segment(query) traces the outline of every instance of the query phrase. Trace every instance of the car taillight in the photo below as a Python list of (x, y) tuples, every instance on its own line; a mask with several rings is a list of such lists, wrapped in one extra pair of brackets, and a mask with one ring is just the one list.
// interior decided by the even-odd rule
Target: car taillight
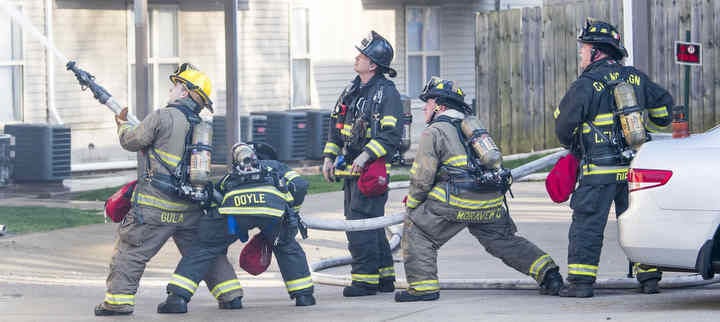
[(672, 171), (668, 170), (646, 169), (638, 169), (630, 168), (628, 174), (629, 192), (652, 188), (664, 185), (668, 182), (672, 175)]

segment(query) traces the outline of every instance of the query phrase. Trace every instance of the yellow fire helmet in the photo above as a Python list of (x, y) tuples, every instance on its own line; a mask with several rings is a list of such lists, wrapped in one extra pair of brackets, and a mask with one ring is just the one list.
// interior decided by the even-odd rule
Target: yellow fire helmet
[(206, 108), (207, 108), (213, 113), (212, 102), (209, 97), (212, 91), (212, 85), (208, 76), (189, 63), (183, 63), (175, 72), (169, 76), (170, 80), (173, 84), (177, 84), (179, 81), (183, 83), (189, 91), (197, 93), (201, 97)]

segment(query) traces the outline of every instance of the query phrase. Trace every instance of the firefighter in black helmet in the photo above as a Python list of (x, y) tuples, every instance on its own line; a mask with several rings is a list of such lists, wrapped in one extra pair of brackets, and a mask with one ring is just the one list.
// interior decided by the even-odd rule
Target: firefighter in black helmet
[[(577, 39), (580, 44), (581, 67), (584, 71), (571, 86), (554, 113), (557, 137), (581, 162), (578, 187), (573, 194), (570, 205), (573, 210), (573, 218), (569, 233), (568, 262), (568, 285), (560, 291), (560, 295), (566, 297), (590, 297), (594, 295), (593, 284), (596, 280), (604, 230), (611, 205), (615, 203), (616, 217), (628, 209), (628, 190), (627, 177), (628, 167), (637, 147), (628, 144), (628, 135), (622, 127), (620, 121), (624, 116), (625, 104), (618, 100), (618, 91), (622, 89), (635, 98), (632, 105), (627, 107), (628, 111), (632, 108), (657, 126), (667, 126), (670, 122), (668, 109), (674, 102), (669, 92), (653, 82), (642, 72), (630, 66), (623, 66), (621, 61), (627, 54), (617, 29), (609, 23), (588, 19), (581, 33)], [(642, 293), (657, 293), (661, 273), (654, 267), (638, 264), (635, 268)], [(639, 125), (640, 134), (645, 135), (647, 131)]]
[[(358, 187), (358, 179), (364, 169), (372, 162), (383, 162), (386, 155), (395, 151), (400, 144), (401, 130), (397, 123), (402, 110), (400, 96), (393, 82), (384, 77), (384, 73), (394, 78), (397, 72), (389, 66), (393, 58), (393, 49), (389, 42), (373, 30), (356, 48), (359, 52), (355, 60), (354, 68), (357, 75), (341, 94), (331, 115), (329, 136), (323, 152), (324, 157), (323, 174), (327, 181), (333, 181), (337, 178), (344, 178), (344, 212), (346, 219), (364, 219), (383, 216), (385, 203), (388, 197), (387, 191), (380, 195), (364, 195)], [(347, 297), (373, 295), (379, 292), (393, 292), (395, 277), (392, 255), (384, 229), (346, 232), (353, 261), (351, 273), (352, 285), (343, 289), (343, 295)]]

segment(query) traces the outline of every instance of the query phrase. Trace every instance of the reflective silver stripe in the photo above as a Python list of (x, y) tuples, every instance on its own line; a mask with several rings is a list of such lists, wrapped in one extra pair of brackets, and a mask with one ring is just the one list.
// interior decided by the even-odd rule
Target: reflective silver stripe
[(174, 285), (175, 285), (188, 291), (191, 295), (194, 294), (198, 286), (198, 284), (188, 278), (185, 277), (177, 274), (173, 274), (169, 284)]
[(537, 279), (539, 275), (539, 274), (546, 265), (552, 261), (551, 257), (547, 254), (544, 254), (535, 260), (531, 265), (529, 270), (529, 274), (534, 278)]
[(266, 215), (276, 217), (282, 217), (285, 212), (285, 209), (278, 209), (266, 207), (219, 207), (218, 212), (223, 215)]
[(306, 277), (285, 282), (288, 292), (291, 292), (300, 290), (308, 288), (313, 286), (312, 278), (309, 276)]
[(242, 289), (242, 287), (239, 280), (235, 279), (233, 279), (218, 284), (211, 290), (211, 294), (217, 299), (222, 295), (231, 291), (235, 290)]
[(387, 266), (389, 267), (384, 267), (379, 269), (379, 272), (380, 278), (387, 277), (395, 276), (395, 273), (394, 266)]
[(190, 205), (175, 202), (163, 199), (149, 195), (141, 193), (137, 193), (136, 196), (138, 204), (175, 212), (180, 212), (189, 209)]
[(407, 197), (407, 201), (406, 206), (409, 208), (416, 208), (420, 203), (420, 201), (416, 199), (409, 195)]
[(440, 289), (438, 280), (422, 280), (424, 281), (413, 282), (409, 283), (409, 287), (414, 290), (419, 291), (436, 291)]
[(340, 151), (340, 147), (336, 144), (331, 142), (327, 142), (324, 148), (323, 153), (326, 154), (338, 155)]
[(379, 284), (379, 274), (351, 274), (351, 277), (352, 281), (362, 282), (370, 284)]
[(449, 203), (446, 197), (446, 193), (445, 189), (435, 186), (429, 194), (429, 196), (439, 201), (448, 203), (453, 206), (468, 209), (487, 209), (502, 206), (504, 195), (493, 199), (487, 200), (476, 200), (464, 199), (450, 194), (450, 198)]
[(106, 293), (105, 296), (104, 302), (114, 305), (134, 305), (135, 303), (135, 295), (131, 294), (116, 294)]
[(598, 266), (593, 265), (579, 264), (569, 264), (568, 267), (568, 274), (571, 275), (577, 275), (590, 276), (594, 277), (598, 275), (597, 274)]

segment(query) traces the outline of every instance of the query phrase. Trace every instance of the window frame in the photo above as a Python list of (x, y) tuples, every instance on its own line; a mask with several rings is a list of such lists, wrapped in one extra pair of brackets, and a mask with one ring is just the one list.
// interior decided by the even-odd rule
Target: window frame
[[(24, 122), (25, 116), (24, 106), (25, 100), (24, 94), (25, 86), (25, 68), (27, 63), (25, 58), (24, 37), (24, 31), (18, 22), (14, 21), (13, 19), (9, 19), (11, 27), (14, 24), (19, 30), (17, 42), (20, 52), (20, 59), (16, 59), (12, 57), (8, 60), (0, 60), (0, 67), (9, 67), (11, 72), (11, 81), (12, 83), (17, 75), (17, 90), (12, 92), (12, 96), (13, 119), (5, 120), (0, 120), (0, 124), (5, 124), (20, 123)], [(23, 14), (24, 8), (23, 3), (11, 0), (7, 5), (14, 6), (17, 11)], [(15, 50), (12, 35), (11, 33), (10, 46), (11, 51)], [(18, 71), (15, 70), (16, 67)]]
[[(148, 80), (148, 85), (153, 88), (154, 93), (148, 93), (149, 97), (151, 111), (166, 106), (164, 101), (165, 95), (160, 90), (162, 87), (164, 77), (169, 82), (166, 75), (160, 75), (160, 65), (173, 64), (179, 66), (182, 62), (182, 47), (180, 43), (182, 31), (182, 23), (181, 12), (179, 4), (148, 4), (148, 23), (147, 30), (148, 34), (147, 59), (149, 76), (154, 76)], [(154, 48), (151, 44), (160, 42), (160, 33), (159, 28), (152, 28), (151, 21), (157, 23), (158, 20), (157, 15), (161, 9), (171, 9), (175, 11), (176, 17), (175, 43), (177, 47), (176, 57), (158, 57), (159, 47)], [(127, 81), (128, 91), (128, 105), (131, 111), (135, 111), (133, 95), (134, 96), (132, 76), (134, 72), (135, 58), (135, 38), (134, 9), (132, 4), (128, 4), (127, 16), (128, 24), (127, 28), (128, 54), (128, 76)]]
[[(311, 88), (312, 70), (313, 66), (311, 57), (310, 16), (310, 8), (305, 5), (294, 5), (290, 7), (290, 24), (291, 32), (289, 41), (290, 63), (290, 108), (306, 108), (311, 107), (313, 102), (312, 97), (312, 86)], [(307, 93), (307, 100), (306, 104), (296, 104), (295, 99), (295, 86), (294, 73), (295, 71), (294, 64), (296, 60), (307, 60), (307, 75), (306, 79)], [(307, 51), (304, 53), (297, 53), (293, 46), (293, 29), (295, 21), (295, 10), (305, 10), (305, 31), (306, 39), (305, 39)]]
[[(426, 84), (428, 80), (427, 75), (427, 57), (432, 56), (437, 56), (439, 60), (438, 68), (440, 73), (442, 72), (444, 61), (443, 53), (441, 49), (435, 50), (431, 50), (409, 51), (409, 38), (407, 27), (409, 11), (413, 9), (429, 9), (435, 11), (438, 15), (438, 32), (441, 33), (442, 29), (442, 16), (439, 11), (442, 10), (440, 6), (406, 5), (405, 9), (404, 23), (405, 33), (405, 89), (407, 94), (412, 96), (416, 93), (411, 93), (411, 87), (410, 89), (411, 82), (410, 78), (409, 57), (412, 56), (422, 56), (422, 70), (421, 74), (423, 78), (422, 80), (420, 89), (422, 90), (422, 86)], [(441, 77), (441, 75), (430, 75), (435, 76)], [(423, 34), (420, 38), (424, 39)], [(441, 36), (438, 40), (441, 41)]]

